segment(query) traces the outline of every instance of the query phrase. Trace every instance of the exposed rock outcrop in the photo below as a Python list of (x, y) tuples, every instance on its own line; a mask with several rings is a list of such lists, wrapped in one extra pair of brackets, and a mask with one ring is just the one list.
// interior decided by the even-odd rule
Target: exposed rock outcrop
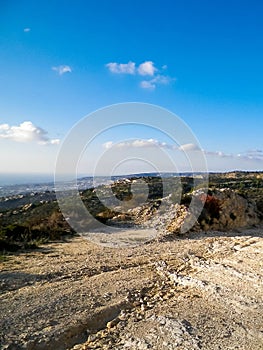
[(145, 226), (155, 228), (159, 233), (157, 237), (158, 239), (171, 236), (183, 234), (189, 231), (212, 230), (219, 231), (224, 231), (253, 226), (259, 224), (261, 215), (255, 202), (245, 197), (230, 189), (210, 190), (207, 192), (201, 189), (194, 192), (188, 204), (173, 203), (170, 197), (167, 197), (158, 202), (152, 202), (136, 208), (129, 211), (129, 216), (133, 218), (135, 224), (142, 224)]
[(250, 227), (259, 224), (260, 220), (260, 214), (257, 209), (255, 202), (238, 194), (234, 191), (229, 189), (222, 189), (220, 190), (209, 191), (208, 195), (200, 194), (198, 196), (199, 200), (203, 201), (204, 207), (202, 212), (198, 220), (200, 224), (201, 229), (206, 230), (224, 230), (222, 231), (246, 227)]

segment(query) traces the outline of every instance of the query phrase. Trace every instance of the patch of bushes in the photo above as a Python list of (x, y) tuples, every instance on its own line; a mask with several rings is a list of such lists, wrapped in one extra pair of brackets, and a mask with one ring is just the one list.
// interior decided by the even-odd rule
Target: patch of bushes
[(29, 210), (25, 213), (12, 214), (12, 212), (6, 213), (5, 217), (1, 219), (0, 225), (0, 251), (15, 251), (21, 249), (32, 249), (46, 242), (61, 239), (63, 235), (72, 234), (73, 230), (68, 225), (62, 215), (54, 204), (55, 203), (45, 203)]

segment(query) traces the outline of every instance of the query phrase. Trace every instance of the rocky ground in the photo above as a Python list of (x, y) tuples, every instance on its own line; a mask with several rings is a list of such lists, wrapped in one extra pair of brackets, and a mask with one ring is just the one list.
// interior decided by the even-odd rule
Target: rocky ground
[(54, 349), (58, 350), (97, 349), (178, 349), (182, 350), (199, 349), (235, 349), (254, 350), (263, 348), (262, 295), (263, 227), (258, 227), (253, 229), (243, 229), (223, 233), (218, 231), (193, 233), (168, 241), (155, 241), (135, 247), (113, 248), (96, 245), (81, 237), (71, 238), (67, 241), (43, 245), (40, 249), (34, 251), (20, 252), (4, 257), (1, 263), (1, 296), (0, 309), (1, 349)]

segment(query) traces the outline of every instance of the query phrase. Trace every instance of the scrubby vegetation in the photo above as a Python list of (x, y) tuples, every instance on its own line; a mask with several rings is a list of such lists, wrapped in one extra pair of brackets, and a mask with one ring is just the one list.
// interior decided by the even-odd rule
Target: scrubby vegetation
[[(195, 180), (195, 188), (193, 177), (189, 176), (181, 177), (172, 177), (162, 178), (158, 176), (144, 176), (116, 181), (111, 187), (107, 186), (100, 186), (96, 189), (92, 188), (85, 190), (80, 193), (83, 202), (90, 213), (99, 221), (105, 224), (109, 223), (113, 217), (123, 214), (110, 206), (112, 199), (117, 198), (125, 207), (125, 202), (129, 203), (133, 198), (134, 190), (137, 194), (138, 206), (140, 203), (140, 198), (145, 203), (145, 185), (148, 189), (146, 201), (153, 206), (157, 206), (161, 199), (169, 194), (174, 203), (181, 203), (187, 206), (190, 203), (192, 190), (198, 188), (202, 188), (204, 181), (201, 177)], [(28, 203), (13, 209), (6, 207), (0, 211), (0, 251), (15, 251), (22, 248), (33, 248), (44, 242), (57, 240), (62, 238), (66, 235), (72, 235), (74, 232), (61, 213), (56, 200), (49, 200), (31, 203), (28, 197)], [(201, 215), (201, 219), (207, 223), (208, 218), (218, 219), (220, 208), (220, 202), (213, 197), (212, 192), (217, 189), (228, 188), (245, 197), (255, 201), (259, 212), (263, 215), (263, 173), (234, 172), (223, 174), (210, 174), (208, 195), (200, 199), (204, 204), (204, 209)], [(78, 208), (69, 204), (69, 217), (74, 216), (78, 221)], [(125, 214), (125, 220), (132, 220), (129, 214)], [(26, 201), (26, 197), (22, 200)]]
[(42, 203), (31, 205), (27, 205), (10, 211), (2, 212), (0, 219), (1, 226), (0, 231), (0, 251), (15, 251), (22, 248), (24, 249), (29, 248), (36, 248), (38, 245), (47, 241), (60, 239), (67, 234), (72, 234), (72, 231), (60, 212), (56, 202), (52, 202), (48, 203)]

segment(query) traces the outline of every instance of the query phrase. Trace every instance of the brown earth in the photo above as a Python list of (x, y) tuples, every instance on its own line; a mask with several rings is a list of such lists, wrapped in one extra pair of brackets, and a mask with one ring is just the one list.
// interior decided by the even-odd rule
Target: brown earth
[(154, 242), (133, 247), (113, 248), (96, 245), (81, 237), (77, 237), (67, 241), (44, 245), (41, 249), (8, 256), (1, 262), (1, 288), (0, 315), (1, 343), (2, 349), (53, 349), (57, 350), (76, 349), (188, 349), (231, 349), (258, 350), (263, 348), (262, 295), (263, 228), (258, 227), (241, 231), (192, 233), (184, 237), (168, 242)]

